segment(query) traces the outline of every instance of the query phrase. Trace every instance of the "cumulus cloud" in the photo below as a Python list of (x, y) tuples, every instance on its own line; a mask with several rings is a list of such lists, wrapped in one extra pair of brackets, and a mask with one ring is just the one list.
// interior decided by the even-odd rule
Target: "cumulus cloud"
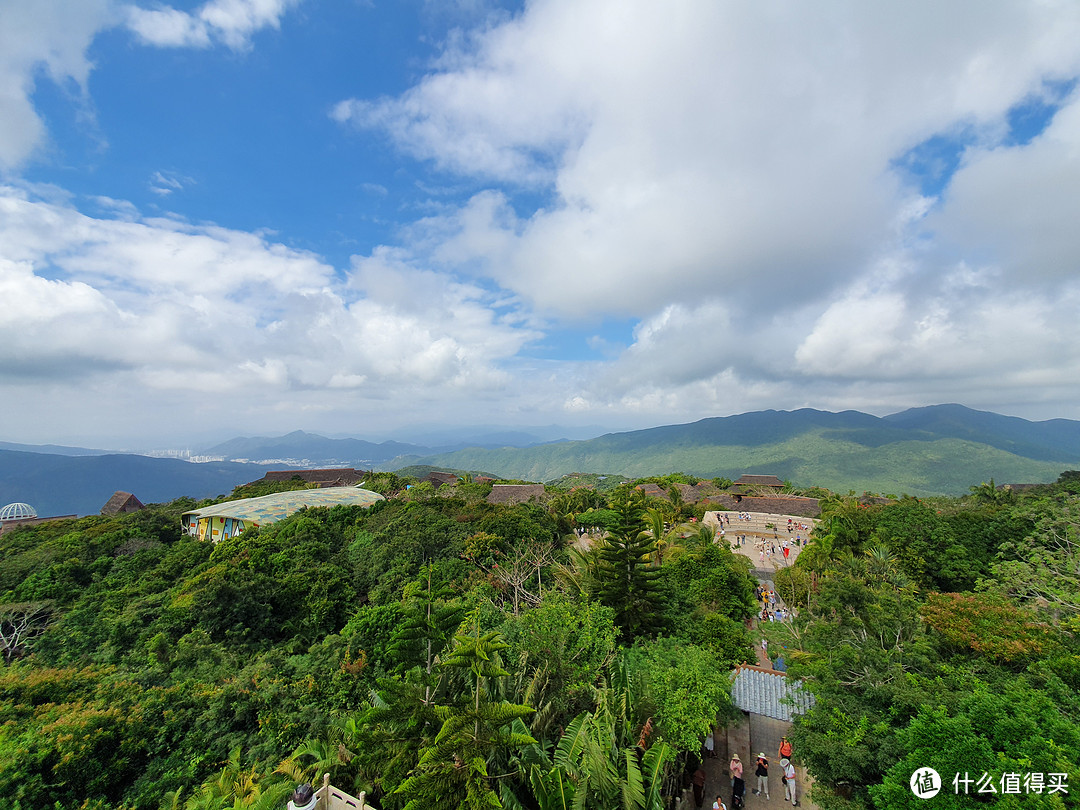
[[(1063, 100), (1049, 128), (1029, 143), (1010, 139), (1009, 111), (1052, 82), (1069, 82), (1080, 73), (1080, 7), (1064, 1), (1032, 4), (916, 2), (893, 7), (834, 3), (769, 8), (740, 0), (670, 4), (537, 0), (515, 17), (452, 40), (429, 73), (399, 97), (344, 99), (332, 113), (340, 123), (383, 133), (404, 154), (490, 186), (460, 207), (416, 223), (403, 239), (426, 262), (499, 285), (551, 319), (589, 323), (602, 314), (639, 319), (633, 344), (613, 362), (584, 366), (559, 378), (571, 412), (625, 408), (690, 415), (757, 406), (916, 404), (918, 395), (937, 402), (949, 387), (1015, 400), (1029, 371), (1077, 367), (1077, 352), (1058, 338), (1054, 325), (1075, 304), (1080, 137), (1075, 96)], [(933, 138), (962, 141), (960, 166), (939, 198), (925, 195), (900, 168), (906, 154)], [(996, 359), (992, 344), (1010, 343)], [(1003, 372), (1001, 356), (1017, 364)]]
[(501, 394), (511, 377), (504, 366), (537, 333), (504, 298), (477, 285), (413, 267), (388, 252), (360, 259), (343, 275), (311, 255), (276, 244), (259, 235), (165, 218), (92, 218), (65, 201), (45, 200), (17, 187), (0, 188), (0, 241), (7, 249), (0, 267), (0, 295), (13, 304), (0, 313), (0, 365), (9, 381), (48, 378), (58, 385), (75, 376), (96, 385), (135, 386), (150, 399), (172, 390), (189, 399), (224, 396), (221, 405), (264, 409), (286, 403), (296, 408), (322, 396), (321, 407), (334, 403), (339, 416), (364, 401), (392, 401), (399, 416), (411, 411), (408, 402), (458, 403)]
[[(416, 181), (422, 195), (441, 185), (454, 190), (401, 208), (429, 214), (401, 226), (394, 239), (337, 268), (268, 236), (166, 215), (150, 218), (127, 201), (98, 197), (95, 213), (19, 184), (0, 190), (0, 290), (26, 305), (0, 316), (0, 364), (9, 380), (79, 378), (81, 389), (122, 410), (126, 385), (165, 411), (184, 401), (197, 413), (277, 414), (286, 429), (300, 413), (346, 416), (364, 402), (397, 415), (436, 408), (443, 418), (499, 411), (643, 425), (767, 407), (857, 407), (877, 411), (950, 400), (1001, 408), (1034, 400), (1066, 404), (1079, 417), (1080, 344), (1068, 334), (1079, 303), (1080, 95), (1069, 89), (1080, 72), (1080, 6), (1068, 0), (1033, 3), (762, 4), (748, 0), (685, 0), (671, 5), (632, 0), (533, 0), (518, 13), (454, 32), (425, 75), (398, 96), (341, 98), (330, 114), (342, 125), (380, 134), (397, 151), (439, 173)], [(257, 32), (276, 27), (298, 0), (206, 0), (183, 10), (160, 4), (0, 3), (0, 168), (19, 167), (46, 141), (30, 99), (37, 76), (86, 90), (94, 32), (119, 22), (153, 46), (246, 49)], [(1047, 128), (1032, 139), (1011, 137), (1010, 110), (1040, 93), (1053, 112)], [(537, 348), (546, 334), (569, 323), (593, 351), (594, 360), (553, 360)], [(160, 199), (176, 199), (190, 178), (161, 170), (148, 179)], [(627, 346), (601, 334), (604, 317), (636, 324)], [(401, 191), (367, 183), (364, 195), (393, 198)]]
[(964, 256), (977, 256), (1000, 265), (1011, 283), (1054, 282), (1074, 278), (1080, 268), (1080, 233), (1074, 225), (1080, 218), (1080, 95), (1074, 91), (1042, 134), (1025, 145), (1000, 145), (990, 149), (972, 151), (954, 177), (941, 206), (928, 219), (926, 226), (936, 231), (945, 248)]
[(911, 203), (889, 163), (930, 135), (964, 122), (998, 129), (1006, 110), (1049, 75), (1071, 75), (1077, 71), (1080, 12), (1065, 3), (1035, 6), (906, 4), (903, 8), (792, 6), (768, 14), (749, 3), (617, 4), (597, 0), (583, 3), (537, 2), (516, 18), (456, 46), (433, 72), (399, 98), (344, 100), (333, 112), (338, 120), (385, 132), (400, 149), (449, 171), (524, 186), (539, 184), (554, 193), (554, 204), (517, 218), (510, 205), (469, 204), (457, 215), (454, 247), (483, 268), (485, 274), (543, 308), (575, 317), (596, 310), (647, 317), (658, 299), (692, 300), (704, 285), (753, 294), (780, 282), (793, 293), (807, 295), (835, 285), (874, 257), (890, 234), (898, 208)]
[[(206, 47), (219, 42), (237, 51), (249, 47), (251, 35), (268, 27), (277, 28), (283, 15), (301, 0), (209, 0), (192, 14), (166, 6), (144, 8), (134, 5), (121, 6), (116, 0), (33, 0), (0, 0), (0, 171), (11, 173), (21, 168), (47, 144), (48, 133), (31, 99), (37, 83), (43, 76), (62, 87), (73, 89), (84, 105), (91, 105), (86, 83), (93, 66), (86, 53), (98, 32), (123, 23), (145, 43), (162, 46)], [(170, 185), (156, 182), (153, 189), (167, 192)]]
[(219, 41), (235, 51), (248, 48), (252, 34), (266, 28), (278, 28), (282, 17), (290, 7), (297, 5), (301, 0), (210, 0), (193, 13), (182, 11), (169, 6), (148, 9), (133, 5), (126, 7), (127, 26), (145, 43), (163, 47), (188, 47), (205, 48)]

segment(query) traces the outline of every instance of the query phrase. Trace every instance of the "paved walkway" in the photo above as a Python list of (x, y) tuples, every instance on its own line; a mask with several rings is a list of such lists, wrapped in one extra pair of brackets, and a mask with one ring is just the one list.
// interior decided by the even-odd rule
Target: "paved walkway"
[[(703, 766), (706, 776), (704, 810), (710, 810), (716, 795), (720, 794), (725, 804), (731, 807), (731, 781), (729, 765), (733, 753), (738, 753), (744, 767), (744, 779), (746, 783), (745, 810), (780, 810), (789, 804), (784, 801), (784, 787), (781, 781), (782, 771), (777, 753), (782, 737), (790, 728), (790, 722), (747, 713), (742, 721), (715, 734), (717, 757), (706, 760)], [(769, 762), (769, 798), (752, 794), (756, 786), (755, 761), (758, 753), (764, 753)], [(799, 807), (809, 810), (818, 810), (818, 806), (807, 798), (806, 792), (811, 782), (805, 768), (796, 765), (797, 800)], [(686, 790), (682, 810), (693, 810), (695, 806), (691, 790)]]
[[(721, 516), (730, 516), (730, 523), (724, 522), (724, 539), (732, 551), (748, 558), (756, 567), (771, 572), (793, 565), (817, 520), (808, 517), (760, 513), (741, 513), (749, 516), (749, 520), (740, 520), (737, 512), (712, 511), (705, 514), (702, 522), (718, 530)], [(782, 547), (787, 540), (789, 555), (784, 557)], [(788, 532), (788, 518), (792, 520), (792, 532)]]
[[(706, 774), (703, 809), (710, 810), (717, 793), (731, 810), (731, 780), (729, 765), (732, 754), (738, 753), (744, 767), (745, 810), (780, 810), (787, 805), (778, 752), (781, 740), (791, 727), (791, 723), (760, 715), (745, 713), (742, 721), (725, 729), (719, 729), (714, 733), (716, 756), (702, 764)], [(766, 567), (757, 567), (752, 571), (757, 580), (770, 590), (776, 591), (771, 578), (777, 568), (792, 564), (799, 551), (793, 547), (786, 562), (780, 554), (766, 560)], [(797, 807), (818, 810), (818, 806), (806, 797), (812, 781), (804, 768), (796, 762)], [(756, 787), (755, 762), (758, 753), (764, 753), (769, 763), (769, 798), (752, 793)], [(756, 664), (767, 669), (773, 667), (770, 659), (759, 643), (755, 643)], [(758, 566), (758, 559), (750, 555), (753, 551), (749, 535), (744, 545), (732, 549), (748, 557)], [(695, 807), (692, 791), (688, 789), (679, 810), (691, 810)], [(755, 515), (758, 521), (783, 519), (786, 533), (786, 516)], [(731, 540), (733, 532), (729, 530), (725, 538)], [(796, 518), (806, 522), (812, 522), (805, 518)], [(777, 606), (784, 603), (778, 598)], [(754, 619), (755, 629), (759, 620)]]

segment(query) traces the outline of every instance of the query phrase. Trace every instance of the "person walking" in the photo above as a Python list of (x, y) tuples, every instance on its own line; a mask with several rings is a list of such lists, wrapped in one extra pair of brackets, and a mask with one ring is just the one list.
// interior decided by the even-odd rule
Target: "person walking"
[(744, 772), (743, 765), (738, 754), (734, 753), (729, 765), (732, 777), (732, 797), (731, 802), (733, 810), (742, 806), (742, 801), (745, 790), (745, 783), (743, 777)]
[(756, 762), (755, 774), (757, 778), (757, 788), (753, 791), (755, 795), (764, 794), (766, 800), (770, 800), (768, 784), (768, 761), (763, 752), (758, 755)]
[(785, 788), (785, 801), (789, 799), (793, 806), (797, 805), (796, 785), (795, 770), (793, 764), (787, 758), (781, 760), (781, 765), (783, 769), (783, 780)]
[(698, 809), (702, 808), (704, 800), (704, 790), (706, 779), (706, 773), (703, 768), (699, 767), (692, 776), (692, 782), (695, 805)]
[(777, 752), (780, 759), (790, 759), (793, 752), (793, 748), (792, 745), (786, 736), (782, 736), (781, 742)]

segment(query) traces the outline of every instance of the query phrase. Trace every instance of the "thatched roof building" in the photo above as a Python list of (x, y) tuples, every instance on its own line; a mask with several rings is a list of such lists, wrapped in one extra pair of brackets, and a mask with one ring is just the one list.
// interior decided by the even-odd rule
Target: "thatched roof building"
[(708, 499), (724, 510), (771, 514), (777, 514), (816, 518), (820, 516), (821, 512), (819, 499), (792, 495), (754, 496), (734, 494), (735, 495), (724, 495)]
[(738, 480), (733, 483), (732, 488), (734, 492), (746, 493), (759, 492), (764, 489), (772, 489), (778, 491), (782, 489), (785, 485), (781, 479), (774, 475), (758, 475), (744, 474)]
[(317, 484), (320, 488), (329, 487), (354, 486), (363, 480), (367, 473), (351, 468), (330, 468), (326, 469), (268, 471), (261, 480), (265, 482), (283, 482), (298, 478), (310, 484)]
[(495, 484), (487, 498), (488, 503), (511, 504), (518, 504), (533, 501), (542, 501), (545, 497), (545, 488), (543, 484)]
[(437, 489), (444, 485), (455, 485), (460, 480), (459, 476), (450, 472), (432, 471), (422, 480), (429, 482)]
[(120, 491), (116, 491), (105, 505), (101, 508), (100, 512), (102, 515), (109, 516), (124, 513), (134, 512), (142, 510), (144, 506), (138, 498), (131, 493)]

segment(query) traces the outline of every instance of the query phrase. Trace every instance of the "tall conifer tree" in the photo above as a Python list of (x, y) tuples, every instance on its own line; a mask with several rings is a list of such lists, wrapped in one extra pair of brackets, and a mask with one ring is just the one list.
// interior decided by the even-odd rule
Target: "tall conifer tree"
[(632, 492), (621, 496), (613, 506), (619, 517), (617, 530), (609, 533), (600, 552), (600, 600), (615, 610), (615, 621), (625, 640), (632, 641), (635, 637), (650, 635), (657, 629), (660, 614), (658, 600), (658, 582), (660, 569), (652, 566), (651, 562), (656, 552), (656, 541), (643, 525), (644, 499), (640, 493)]

